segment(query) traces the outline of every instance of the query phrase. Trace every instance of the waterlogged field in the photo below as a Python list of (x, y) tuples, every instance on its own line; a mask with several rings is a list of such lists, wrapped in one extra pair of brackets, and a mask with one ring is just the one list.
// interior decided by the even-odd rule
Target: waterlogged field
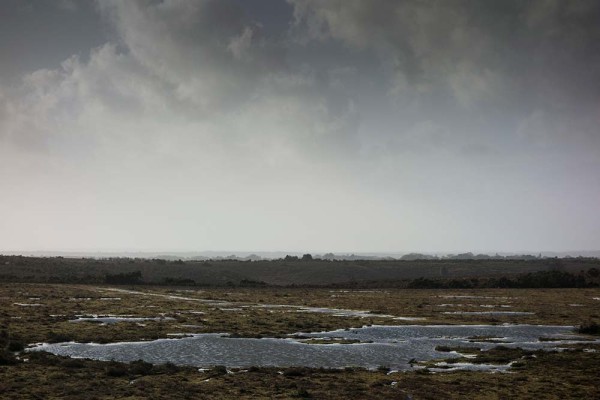
[(154, 397), (185, 398), (292, 398), (297, 397), (336, 398), (598, 398), (597, 378), (600, 374), (600, 347), (596, 336), (574, 335), (574, 327), (600, 320), (600, 289), (382, 290), (289, 289), (285, 288), (185, 290), (151, 287), (111, 287), (13, 284), (0, 286), (0, 305), (3, 347), (18, 353), (15, 361), (7, 352), (0, 361), (0, 397), (5, 398), (143, 398)]

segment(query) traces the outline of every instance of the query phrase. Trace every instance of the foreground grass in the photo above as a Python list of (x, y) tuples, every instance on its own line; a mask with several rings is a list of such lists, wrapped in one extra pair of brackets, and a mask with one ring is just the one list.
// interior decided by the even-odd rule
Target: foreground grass
[[(241, 336), (280, 336), (297, 332), (320, 331), (356, 327), (371, 324), (488, 324), (507, 323), (571, 325), (575, 326), (600, 319), (600, 289), (497, 289), (475, 290), (337, 290), (315, 289), (240, 289), (178, 290), (170, 288), (136, 288), (134, 293), (114, 291), (105, 287), (66, 285), (41, 285), (12, 284), (0, 286), (0, 320), (13, 336), (25, 343), (66, 341), (97, 342), (103, 343), (130, 340), (148, 340), (165, 337), (170, 333), (192, 333), (225, 332)], [(324, 313), (300, 312), (292, 307), (255, 307), (269, 304), (334, 308), (369, 311), (383, 316), (357, 317), (341, 317)], [(73, 323), (68, 321), (82, 315), (122, 315), (153, 318), (165, 317), (158, 321), (124, 322), (111, 325), (103, 325), (91, 322)], [(382, 315), (424, 318), (416, 321), (389, 318)], [(526, 315), (493, 314), (493, 312), (531, 312)], [(484, 312), (476, 315), (462, 314), (456, 312)], [(231, 302), (226, 304), (217, 301)]]
[(416, 399), (576, 399), (600, 397), (600, 388), (596, 385), (600, 373), (600, 353), (588, 350), (600, 350), (599, 346), (586, 346), (586, 351), (579, 347), (561, 352), (536, 352), (519, 361), (511, 373), (455, 372), (433, 374), (425, 371), (390, 373), (384, 370), (370, 371), (360, 369), (328, 370), (301, 368), (256, 368), (228, 371), (221, 366), (201, 373), (197, 369), (170, 365), (154, 366), (140, 362), (127, 364), (70, 359), (42, 353), (25, 357), (29, 361), (10, 366), (0, 366), (0, 399), (106, 399), (119, 398), (134, 399), (157, 398), (182, 399), (232, 399), (268, 398), (369, 399), (383, 398)]
[[(507, 290), (388, 290), (264, 289), (216, 289), (200, 291), (178, 290), (170, 288), (136, 288), (132, 293), (91, 286), (14, 284), (0, 286), (0, 319), (4, 345), (16, 350), (29, 343), (54, 341), (111, 342), (126, 340), (146, 340), (168, 336), (173, 333), (226, 332), (243, 336), (276, 336), (302, 331), (319, 331), (373, 324), (492, 323), (520, 323), (574, 325), (599, 320), (600, 289)], [(171, 398), (175, 399), (280, 398), (404, 398), (423, 399), (458, 398), (498, 399), (527, 398), (600, 398), (597, 379), (600, 374), (600, 346), (587, 344), (561, 352), (535, 352), (485, 353), (478, 355), (481, 361), (505, 364), (509, 361), (516, 361), (509, 373), (460, 372), (430, 373), (426, 370), (389, 374), (384, 368), (377, 371), (354, 369), (341, 370), (252, 368), (246, 371), (226, 371), (223, 367), (200, 373), (197, 369), (170, 365), (154, 366), (143, 363), (124, 364), (70, 359), (44, 354), (20, 353), (21, 360), (13, 365), (0, 365), (0, 399), (48, 399)], [(339, 317), (330, 314), (299, 312), (293, 307), (255, 307), (268, 304), (355, 309), (397, 316), (426, 318), (418, 321), (395, 320), (388, 317)], [(70, 323), (76, 316), (93, 314), (173, 318), (160, 321), (125, 322), (109, 325), (90, 322)], [(521, 311), (534, 313), (520, 316), (447, 314), (456, 311), (487, 311)]]

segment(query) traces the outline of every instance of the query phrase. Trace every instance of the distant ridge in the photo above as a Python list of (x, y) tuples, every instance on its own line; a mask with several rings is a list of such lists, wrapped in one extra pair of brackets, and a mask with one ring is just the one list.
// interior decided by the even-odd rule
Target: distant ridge
[(458, 252), (454, 253), (434, 252), (331, 252), (261, 251), (117, 251), (0, 251), (4, 255), (16, 255), (40, 257), (93, 258), (132, 258), (178, 260), (214, 260), (219, 259), (242, 260), (263, 260), (282, 259), (287, 256), (296, 257), (301, 257), (305, 254), (311, 254), (313, 258), (319, 259), (352, 260), (395, 260), (456, 259), (518, 259), (541, 258), (566, 258), (575, 257), (600, 258), (600, 250), (548, 251), (496, 252)]

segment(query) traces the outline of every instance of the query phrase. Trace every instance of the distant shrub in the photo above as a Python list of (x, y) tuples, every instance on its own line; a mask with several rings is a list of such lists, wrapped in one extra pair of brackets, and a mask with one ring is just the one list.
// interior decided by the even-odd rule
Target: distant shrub
[(22, 341), (15, 340), (11, 340), (9, 343), (8, 348), (9, 351), (13, 352), (22, 351), (25, 347), (24, 343), (20, 342)]
[(51, 331), (48, 335), (48, 342), (50, 343), (54, 343), (67, 342), (72, 341), (72, 337), (68, 335)]
[(186, 278), (177, 278), (168, 277), (164, 278), (164, 285), (183, 286), (195, 286), (196, 282), (192, 279)]
[(304, 398), (310, 398), (312, 397), (310, 393), (304, 388), (299, 388), (296, 394), (297, 397)]
[(577, 332), (581, 334), (600, 335), (600, 325), (596, 322), (587, 322), (589, 323), (581, 324), (577, 330)]
[(443, 283), (438, 281), (435, 281), (431, 279), (421, 277), (413, 280), (408, 284), (408, 288), (419, 289), (426, 289), (439, 288), (443, 287)]
[(13, 365), (17, 363), (17, 359), (15, 357), (11, 352), (4, 350), (0, 350), (0, 365)]
[(132, 272), (115, 274), (107, 274), (105, 277), (105, 283), (110, 284), (115, 284), (119, 285), (124, 284), (139, 284), (142, 280), (142, 276), (141, 271), (136, 271)]
[(61, 358), (50, 353), (43, 351), (33, 351), (28, 353), (28, 358), (33, 362), (37, 364), (53, 366), (59, 365), (61, 362)]
[(129, 368), (131, 373), (137, 375), (146, 375), (150, 374), (153, 368), (153, 364), (146, 362), (142, 360), (138, 360), (130, 363)]
[(387, 373), (391, 370), (389, 366), (381, 365), (376, 369), (380, 372)]
[(84, 368), (85, 364), (83, 360), (79, 359), (66, 359), (60, 364), (64, 367), (69, 368)]
[(303, 376), (306, 374), (306, 370), (303, 368), (289, 368), (283, 372), (283, 376), (288, 377), (292, 377)]
[(225, 366), (221, 365), (217, 365), (219, 366), (215, 366), (212, 368), (212, 372), (218, 375), (223, 375), (227, 374), (227, 370)]
[(111, 362), (106, 368), (106, 375), (112, 377), (120, 377), (124, 376), (128, 374), (128, 370), (126, 366), (126, 365), (116, 362)]
[(9, 341), (9, 334), (7, 330), (3, 329), (4, 330), (0, 330), (0, 348), (5, 348)]
[(162, 366), (166, 372), (171, 373), (172, 373), (178, 370), (178, 366), (171, 362), (168, 362), (162, 365)]
[(239, 286), (246, 287), (258, 287), (267, 286), (267, 283), (263, 281), (258, 281), (247, 279), (242, 279), (239, 284)]

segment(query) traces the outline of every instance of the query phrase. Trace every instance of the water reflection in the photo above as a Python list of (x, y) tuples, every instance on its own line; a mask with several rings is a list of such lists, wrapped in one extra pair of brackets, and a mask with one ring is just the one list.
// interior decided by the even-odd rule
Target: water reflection
[[(129, 342), (109, 344), (85, 344), (79, 343), (45, 344), (29, 350), (44, 350), (56, 354), (76, 357), (129, 362), (140, 359), (153, 363), (171, 362), (176, 364), (203, 367), (215, 365), (225, 365), (229, 367), (270, 366), (284, 367), (297, 366), (336, 368), (351, 366), (374, 368), (383, 365), (397, 370), (410, 369), (410, 359), (426, 360), (459, 356), (458, 354), (437, 352), (435, 346), (465, 346), (491, 348), (498, 344), (482, 342), (473, 343), (472, 337), (488, 337), (503, 338), (506, 346), (529, 349), (552, 348), (581, 338), (572, 334), (573, 327), (557, 326), (510, 325), (413, 326), (375, 326), (326, 332), (300, 334), (305, 337), (352, 340), (352, 344), (341, 344), (333, 339), (334, 344), (309, 344), (293, 338), (279, 339), (269, 338), (257, 339), (228, 337), (222, 334), (201, 334), (179, 339), (164, 339), (146, 342)], [(561, 339), (565, 341), (539, 341), (539, 337)]]

